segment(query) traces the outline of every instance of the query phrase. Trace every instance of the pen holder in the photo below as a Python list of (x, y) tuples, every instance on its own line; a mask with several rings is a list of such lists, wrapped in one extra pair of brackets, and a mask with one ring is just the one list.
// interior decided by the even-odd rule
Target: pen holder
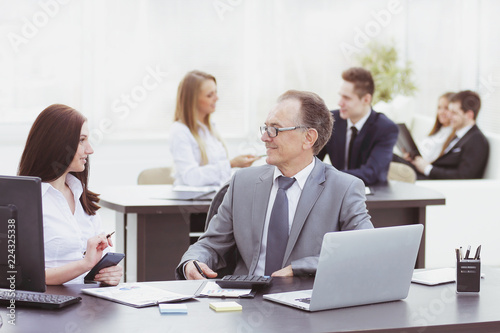
[(480, 292), (480, 287), (481, 269), (480, 260), (472, 259), (464, 259), (457, 262), (456, 283), (457, 288), (457, 292)]

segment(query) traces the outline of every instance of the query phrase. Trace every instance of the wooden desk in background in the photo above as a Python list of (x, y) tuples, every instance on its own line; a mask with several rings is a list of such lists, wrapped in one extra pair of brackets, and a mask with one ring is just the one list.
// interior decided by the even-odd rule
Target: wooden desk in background
[[(485, 278), (481, 282), (481, 290), (479, 294), (469, 295), (456, 294), (456, 285), (452, 283), (432, 287), (412, 284), (408, 296), (405, 300), (309, 313), (301, 310), (263, 300), (263, 294), (312, 288), (313, 278), (285, 278), (275, 279), (270, 288), (259, 291), (254, 299), (235, 299), (244, 309), (238, 312), (218, 313), (209, 308), (209, 303), (223, 300), (214, 298), (200, 298), (186, 302), (188, 310), (188, 315), (161, 315), (157, 306), (138, 309), (80, 293), (81, 287), (89, 289), (90, 285), (48, 286), (47, 293), (62, 294), (82, 297), (81, 303), (59, 310), (45, 310), (16, 307), (16, 327), (7, 323), (7, 315), (9, 311), (5, 306), (0, 309), (0, 314), (3, 319), (2, 332), (195, 332), (240, 332), (244, 333), (289, 332), (331, 332), (362, 331), (368, 333), (412, 332), (439, 333), (443, 332), (464, 333), (498, 332), (500, 328), (500, 313), (497, 308), (500, 297), (500, 268), (484, 267)], [(197, 290), (201, 281), (168, 281), (147, 283), (171, 291), (186, 294), (192, 293)]]
[[(137, 263), (131, 263), (129, 259), (124, 265), (129, 268), (137, 269), (137, 277), (126, 275), (127, 281), (151, 281), (168, 280), (174, 278), (174, 270), (183, 254), (189, 246), (189, 214), (208, 212), (210, 201), (185, 201), (157, 199), (165, 196), (171, 185), (137, 185), (108, 188), (102, 191), (100, 204), (105, 207), (116, 211), (116, 228), (117, 251), (137, 251)], [(391, 182), (386, 185), (372, 186), (373, 194), (367, 196), (367, 207), (375, 227), (381, 227), (419, 223), (425, 225), (425, 213), (427, 205), (440, 205), (445, 204), (445, 199), (442, 194), (433, 190), (402, 182)], [(425, 267), (425, 231), (424, 233), (417, 261), (417, 267), (421, 268)]]

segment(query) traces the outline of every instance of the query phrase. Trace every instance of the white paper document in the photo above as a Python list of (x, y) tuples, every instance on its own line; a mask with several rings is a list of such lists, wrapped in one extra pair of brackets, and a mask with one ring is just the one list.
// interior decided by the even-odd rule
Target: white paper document
[(216, 283), (208, 280), (199, 294), (199, 296), (214, 297), (246, 297), (251, 296), (252, 289), (228, 289), (222, 288)]
[(123, 283), (113, 287), (106, 287), (82, 289), (83, 293), (113, 301), (135, 307), (143, 307), (155, 305), (162, 303), (175, 302), (194, 298), (194, 295), (188, 295), (180, 294), (165, 290), (160, 288), (154, 287), (140, 283)]

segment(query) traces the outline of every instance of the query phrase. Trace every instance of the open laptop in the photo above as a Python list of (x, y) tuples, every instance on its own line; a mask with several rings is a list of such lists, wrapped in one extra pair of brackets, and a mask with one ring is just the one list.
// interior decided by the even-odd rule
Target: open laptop
[(410, 157), (413, 158), (416, 156), (421, 156), (419, 151), (410, 132), (407, 127), (403, 122), (398, 124), (399, 132), (396, 144), (397, 148), (403, 153), (409, 153)]
[(307, 290), (263, 295), (264, 299), (299, 308), (308, 311), (315, 311), (368, 304), (398, 300), (407, 298), (423, 230), (423, 225), (413, 225), (329, 233), (324, 236), (315, 279), (312, 290)]

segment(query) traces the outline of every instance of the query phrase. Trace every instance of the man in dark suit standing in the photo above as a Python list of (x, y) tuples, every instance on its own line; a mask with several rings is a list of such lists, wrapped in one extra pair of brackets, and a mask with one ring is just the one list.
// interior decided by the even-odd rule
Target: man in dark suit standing
[(343, 72), (342, 77), (344, 81), (339, 91), (340, 97), (339, 105), (341, 109), (332, 111), (334, 118), (334, 126), (330, 140), (318, 155), (322, 161), (327, 153), (329, 155), (332, 165), (338, 169), (362, 179), (366, 186), (381, 182), (386, 182), (389, 165), (392, 159), (393, 149), (398, 137), (398, 126), (383, 114), (374, 111), (371, 107), (372, 98), (375, 88), (371, 73), (363, 68), (354, 67)]
[(480, 98), (478, 94), (470, 90), (466, 90), (453, 95), (450, 100), (449, 109), (451, 112), (451, 125), (455, 132), (455, 136), (450, 139), (449, 144), (445, 143), (441, 155), (431, 165), (425, 161), (418, 155), (412, 162), (419, 173), (419, 179), (471, 179), (482, 178), (487, 164), (489, 153), (489, 144), (486, 138), (476, 125), (476, 120), (481, 104)]

